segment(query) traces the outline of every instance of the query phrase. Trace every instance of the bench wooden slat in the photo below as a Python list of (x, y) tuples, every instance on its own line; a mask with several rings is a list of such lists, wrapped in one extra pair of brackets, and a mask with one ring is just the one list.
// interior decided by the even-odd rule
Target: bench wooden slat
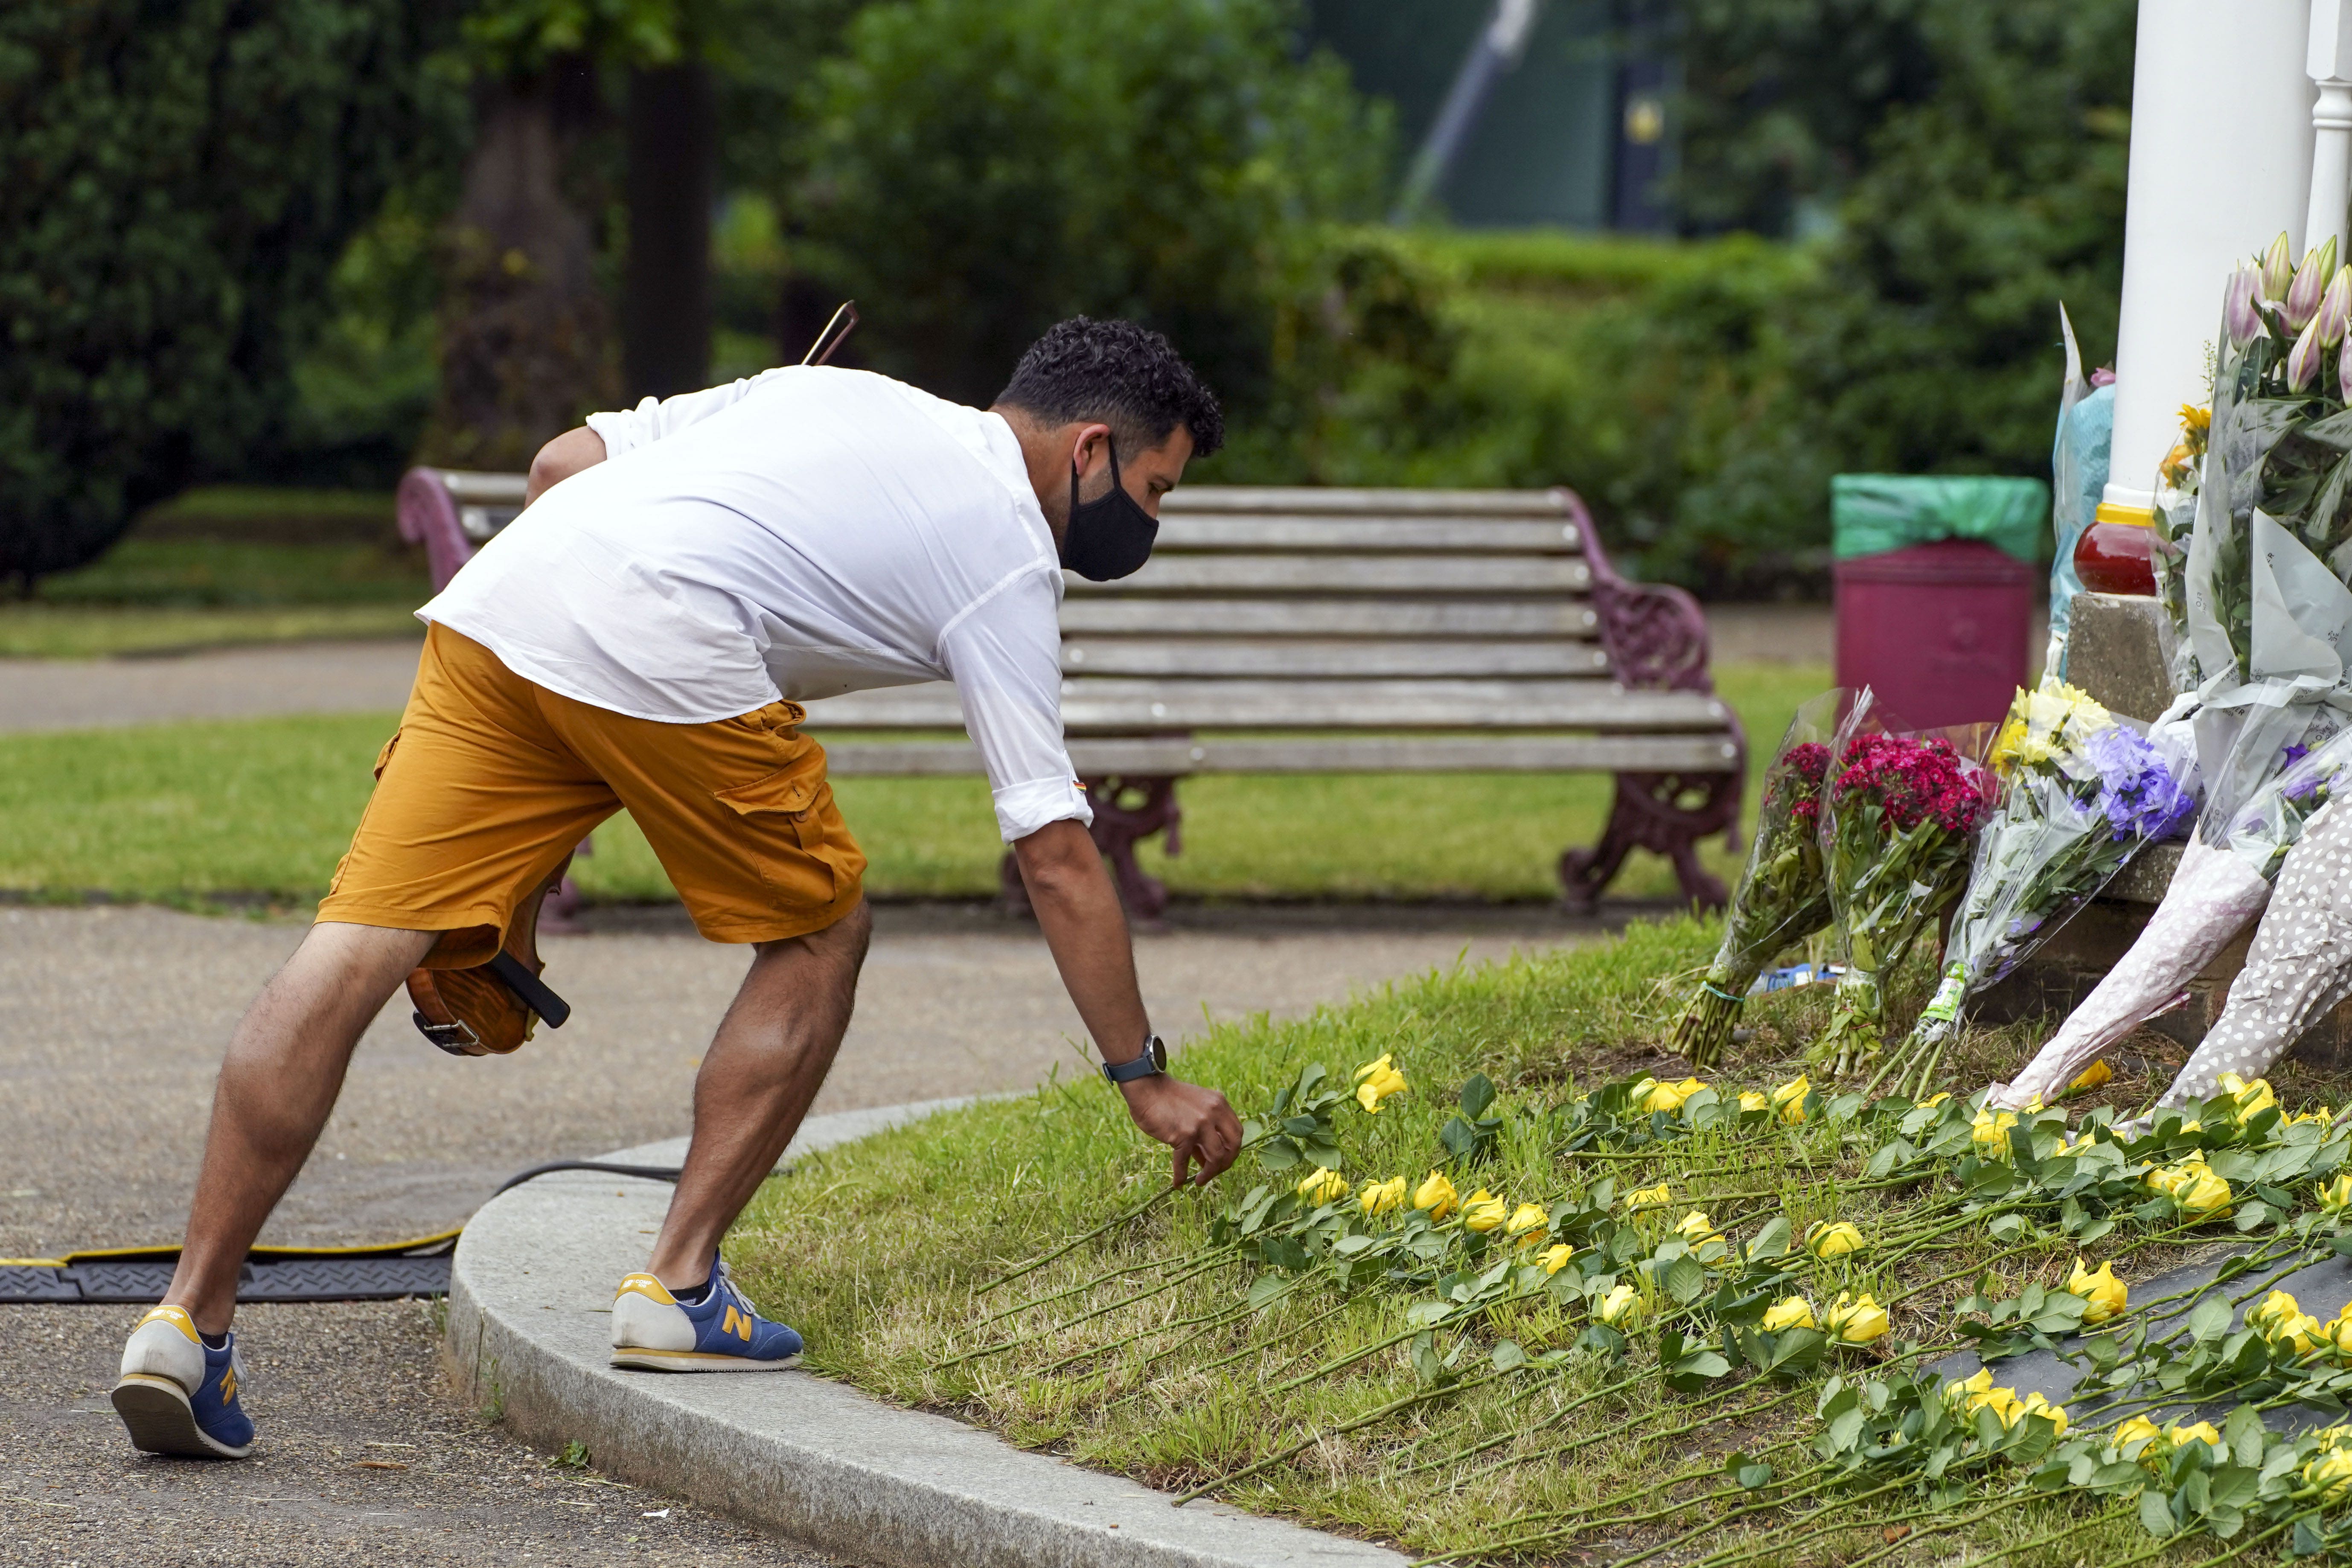
[(1068, 580), (1071, 598), (1166, 594), (1238, 593), (1336, 595), (1394, 594), (1419, 596), (1464, 594), (1524, 596), (1540, 593), (1580, 593), (1590, 588), (1591, 570), (1582, 559), (1558, 556), (1459, 557), (1263, 555), (1180, 555), (1156, 556), (1132, 576), (1100, 584), (1072, 576)]
[(1235, 678), (1600, 678), (1609, 673), (1608, 655), (1598, 644), (1578, 641), (1423, 641), (1265, 638), (1173, 639), (1066, 638), (1061, 654), (1066, 674), (1094, 676)]
[[(1475, 730), (1721, 731), (1727, 712), (1720, 700), (1693, 692), (1620, 691), (1613, 683), (1596, 680), (1491, 680), (1449, 679), (1153, 680), (1088, 678), (1066, 681), (1062, 702), (1066, 730), (1072, 733), (1247, 729)], [(961, 727), (961, 711), (953, 689), (943, 682), (845, 694), (808, 704), (811, 730), (930, 729)]]
[(1164, 516), (1156, 537), (1155, 553), (1210, 551), (1369, 553), (1393, 552), (1475, 555), (1485, 553), (1571, 555), (1580, 553), (1580, 538), (1574, 524), (1561, 519), (1461, 519), (1402, 516), (1354, 517), (1305, 517), (1276, 512)]
[(1556, 492), (1537, 490), (1357, 489), (1308, 487), (1180, 486), (1161, 500), (1164, 516), (1210, 512), (1276, 512), (1290, 515), (1389, 514), (1466, 517), (1568, 517), (1570, 512)]
[[(1087, 777), (1243, 773), (1557, 772), (1703, 772), (1722, 770), (1736, 761), (1737, 750), (1724, 736), (1654, 736), (1355, 739), (1077, 739), (1070, 746), (1074, 767)], [(837, 777), (976, 775), (982, 770), (977, 750), (968, 742), (896, 742), (846, 739), (825, 741), (829, 771)]]
[(1064, 602), (1060, 622), (1066, 636), (1256, 637), (1357, 637), (1384, 639), (1423, 637), (1590, 637), (1598, 628), (1598, 615), (1589, 603), (1564, 598), (1532, 601), (1461, 599), (1432, 602), (1337, 598), (1323, 600), (1174, 599), (1165, 600), (1071, 597)]

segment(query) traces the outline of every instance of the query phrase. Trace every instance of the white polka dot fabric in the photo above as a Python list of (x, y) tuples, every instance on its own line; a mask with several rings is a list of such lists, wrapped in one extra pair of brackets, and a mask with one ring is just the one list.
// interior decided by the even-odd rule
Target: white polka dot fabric
[(2231, 984), (2224, 1011), (2158, 1103), (2171, 1109), (2216, 1092), (2220, 1074), (2232, 1071), (2247, 1080), (2262, 1076), (2305, 1030), (2352, 993), (2352, 814), (2332, 803), (2313, 816), (2282, 865), (2275, 892), (2257, 931), (2245, 967)]
[(2017, 1109), (2038, 1098), (2049, 1103), (2101, 1053), (2177, 995), (2246, 925), (2261, 914), (2272, 896), (2272, 885), (2238, 855), (2200, 841), (2188, 845), (2166, 895), (2134, 944), (2011, 1084), (1996, 1087), (1990, 1103)]

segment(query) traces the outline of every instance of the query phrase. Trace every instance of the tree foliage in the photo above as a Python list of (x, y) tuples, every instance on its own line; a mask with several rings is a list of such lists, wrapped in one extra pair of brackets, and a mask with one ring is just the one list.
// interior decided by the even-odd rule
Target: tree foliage
[(345, 239), (373, 214), (404, 160), (449, 123), (452, 96), (424, 69), (452, 21), (443, 6), (407, 0), (278, 0), (266, 6), (226, 0), (57, 0), (0, 8), (0, 573), (27, 579), (90, 560), (120, 534), (137, 508), (208, 473), (236, 471), (283, 416), (289, 398), (289, 354), (323, 311), (326, 279)]
[(848, 25), (843, 54), (822, 66), (797, 189), (783, 205), (801, 216), (827, 278), (857, 295), (867, 318), (858, 343), (868, 361), (946, 395), (983, 402), (1001, 387), (1023, 348), (1052, 321), (1080, 311), (1139, 319), (1167, 331), (1228, 399), (1248, 405), (1266, 399), (1277, 304), (1312, 276), (1315, 229), (1324, 219), (1374, 211), (1385, 163), (1385, 130), (1328, 58), (1294, 59), (1291, 7), (1278, 0), (895, 0), (868, 6)]

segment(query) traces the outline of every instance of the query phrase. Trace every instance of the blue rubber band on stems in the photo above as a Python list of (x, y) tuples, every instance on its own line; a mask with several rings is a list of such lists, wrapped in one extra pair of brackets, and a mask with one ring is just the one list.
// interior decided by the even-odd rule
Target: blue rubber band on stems
[(1743, 1002), (1744, 998), (1723, 990), (1707, 982), (1702, 981), (1702, 989), (1718, 998), (1736, 1005)]

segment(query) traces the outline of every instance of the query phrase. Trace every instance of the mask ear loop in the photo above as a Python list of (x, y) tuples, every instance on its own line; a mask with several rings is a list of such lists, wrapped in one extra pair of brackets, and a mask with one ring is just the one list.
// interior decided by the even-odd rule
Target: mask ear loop
[[(1119, 461), (1117, 456), (1115, 437), (1106, 433), (1107, 450), (1109, 457), (1114, 489), (1122, 488), (1122, 481)], [(1079, 490), (1080, 476), (1078, 467), (1074, 458), (1071, 466), (1070, 512), (1074, 520), (1080, 506)]]

